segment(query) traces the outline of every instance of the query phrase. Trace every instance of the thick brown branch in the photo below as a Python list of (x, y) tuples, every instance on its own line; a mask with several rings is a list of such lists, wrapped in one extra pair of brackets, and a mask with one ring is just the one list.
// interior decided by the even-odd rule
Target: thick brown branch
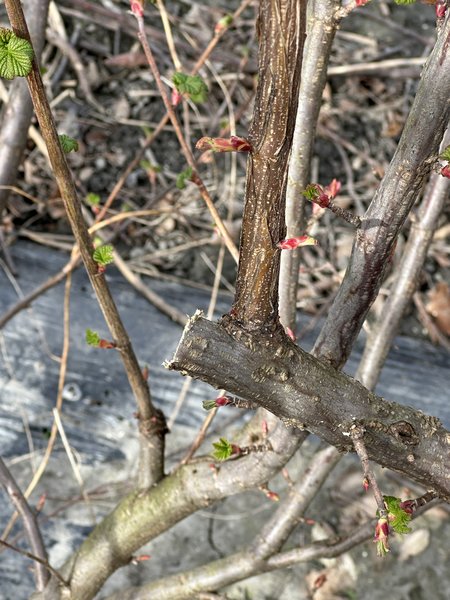
[(255, 402), (280, 418), (286, 423), (313, 432), (329, 443), (345, 451), (353, 451), (349, 429), (355, 424), (365, 427), (365, 444), (369, 458), (381, 465), (399, 471), (428, 487), (433, 487), (442, 498), (450, 499), (450, 433), (443, 428), (439, 420), (408, 407), (391, 402), (375, 395), (349, 376), (336, 370), (297, 347), (283, 332), (252, 334), (236, 327), (232, 321), (224, 319), (221, 325), (209, 322), (198, 313), (189, 323), (169, 368), (177, 370)]
[(260, 42), (259, 55), (259, 77), (252, 124), (249, 133), (249, 139), (253, 148), (247, 167), (246, 195), (241, 238), (240, 259), (236, 288), (235, 302), (230, 315), (249, 329), (278, 324), (278, 279), (280, 252), (275, 245), (285, 234), (284, 200), (287, 178), (287, 167), (293, 134), (304, 41), (306, 0), (265, 0), (260, 3), (258, 34)]
[(434, 48), (425, 66), (418, 91), (396, 152), (373, 200), (362, 221), (361, 227), (357, 232), (349, 265), (346, 274), (315, 347), (316, 352), (328, 360), (336, 367), (342, 366), (346, 361), (358, 332), (381, 286), (383, 274), (389, 262), (395, 240), (408, 214), (421, 191), (424, 182), (431, 168), (430, 156), (435, 155), (450, 117), (450, 48), (448, 42), (450, 38), (450, 10)]

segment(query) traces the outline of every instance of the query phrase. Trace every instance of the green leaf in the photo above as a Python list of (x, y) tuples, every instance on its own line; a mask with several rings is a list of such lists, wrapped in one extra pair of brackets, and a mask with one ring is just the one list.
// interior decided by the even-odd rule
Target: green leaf
[(201, 103), (206, 101), (208, 93), (208, 89), (202, 78), (198, 75), (191, 76), (177, 71), (173, 76), (172, 80), (176, 88), (180, 94), (188, 95), (193, 102), (197, 103)]
[(416, 0), (394, 0), (395, 3), (399, 5), (407, 5), (415, 3)]
[(217, 400), (204, 400), (202, 403), (202, 405), (203, 409), (208, 411), (213, 409), (217, 406), (216, 401)]
[(389, 524), (396, 533), (406, 534), (411, 532), (411, 528), (408, 526), (412, 516), (406, 512), (400, 507), (401, 499), (391, 496), (383, 496), (387, 508), (389, 519)]
[(213, 443), (214, 450), (213, 455), (217, 460), (226, 460), (231, 456), (233, 451), (232, 446), (230, 442), (224, 438), (220, 438), (220, 442)]
[(113, 255), (114, 249), (112, 245), (108, 244), (99, 247), (94, 251), (93, 256), (93, 260), (98, 264), (104, 266), (111, 264), (114, 260)]
[(440, 159), (445, 160), (450, 162), (450, 145), (448, 146), (447, 146), (439, 156)]
[(97, 194), (91, 192), (87, 194), (85, 198), (85, 202), (90, 206), (98, 206), (100, 203), (100, 196)]
[(178, 174), (176, 181), (176, 187), (179, 189), (184, 189), (186, 186), (186, 181), (189, 181), (191, 178), (193, 173), (193, 169), (190, 167), (185, 168), (182, 172)]
[(317, 184), (309, 184), (304, 191), (301, 192), (303, 196), (309, 200), (313, 200), (319, 197), (320, 193), (320, 192), (317, 188)]
[(77, 141), (69, 136), (65, 134), (62, 134), (58, 136), (64, 153), (67, 154), (71, 152), (72, 151), (78, 151), (79, 146)]
[(31, 44), (28, 40), (17, 37), (12, 30), (4, 28), (0, 28), (0, 77), (7, 79), (13, 79), (18, 76), (23, 77), (27, 76), (31, 71), (32, 67), (33, 51)]
[(100, 343), (100, 337), (98, 333), (88, 328), (86, 331), (85, 338), (86, 342), (89, 346), (98, 347)]

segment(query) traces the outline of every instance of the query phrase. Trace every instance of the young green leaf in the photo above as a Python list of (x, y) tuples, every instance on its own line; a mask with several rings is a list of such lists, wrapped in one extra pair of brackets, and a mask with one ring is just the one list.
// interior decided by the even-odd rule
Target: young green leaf
[(193, 169), (190, 167), (185, 168), (182, 172), (178, 174), (176, 181), (176, 187), (179, 189), (184, 189), (186, 186), (186, 181), (189, 181), (191, 178), (193, 173)]
[(220, 438), (220, 442), (213, 443), (214, 450), (213, 455), (216, 459), (221, 461), (229, 458), (233, 454), (233, 449), (232, 445), (229, 441), (224, 438)]
[(389, 520), (389, 524), (396, 533), (406, 534), (411, 532), (411, 528), (408, 526), (412, 516), (400, 507), (401, 499), (391, 496), (383, 496), (383, 498), (387, 508)]
[(85, 198), (85, 202), (90, 206), (98, 206), (100, 203), (100, 196), (97, 194), (91, 192), (87, 194)]
[(445, 160), (450, 162), (450, 145), (448, 146), (447, 146), (439, 156), (440, 159)]
[(27, 76), (30, 72), (32, 68), (33, 50), (31, 45), (28, 40), (17, 37), (12, 30), (4, 28), (0, 28), (0, 77), (7, 79), (12, 79), (18, 76), (23, 77)]
[(73, 151), (78, 151), (79, 146), (77, 141), (73, 138), (65, 134), (61, 134), (58, 136), (64, 153), (67, 154)]
[(208, 89), (202, 78), (198, 75), (189, 75), (179, 72), (174, 74), (172, 79), (175, 86), (179, 93), (186, 95), (195, 103), (201, 103), (206, 101), (208, 93)]
[(100, 343), (100, 337), (98, 333), (88, 328), (86, 331), (85, 338), (86, 342), (89, 346), (98, 347), (99, 347)]
[(99, 247), (94, 251), (93, 256), (94, 261), (101, 266), (105, 266), (112, 263), (114, 260), (113, 255), (114, 249), (112, 245), (108, 244)]
[(394, 0), (396, 4), (401, 5), (407, 5), (412, 4), (416, 2), (416, 0)]

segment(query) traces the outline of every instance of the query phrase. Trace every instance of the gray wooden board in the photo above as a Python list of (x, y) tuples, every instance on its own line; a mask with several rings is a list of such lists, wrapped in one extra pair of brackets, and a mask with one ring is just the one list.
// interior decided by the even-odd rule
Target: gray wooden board
[[(63, 422), (70, 444), (79, 453), (88, 486), (101, 480), (102, 465), (117, 465), (117, 477), (121, 468), (135, 453), (135, 437), (134, 402), (126, 380), (118, 353), (112, 350), (104, 351), (88, 347), (85, 341), (85, 329), (92, 328), (108, 339), (108, 332), (84, 271), (80, 268), (74, 273), (71, 296), (70, 354), (66, 382), (81, 393), (78, 401), (64, 401)], [(60, 355), (62, 343), (63, 283), (35, 301), (30, 309), (23, 311), (7, 324), (0, 337), (0, 453), (13, 467), (16, 476), (22, 484), (30, 476), (24, 461), (15, 464), (15, 459), (30, 451), (23, 427), (28, 422), (35, 450), (43, 449), (47, 442), (46, 433), (52, 422), (51, 410), (56, 399), (59, 365), (50, 355)], [(184, 379), (162, 367), (163, 361), (171, 356), (181, 335), (181, 328), (159, 312), (132, 289), (113, 267), (108, 267), (107, 277), (141, 364), (149, 364), (152, 394), (157, 405), (170, 415)], [(448, 370), (450, 359), (448, 352), (417, 339), (397, 338), (376, 391), (392, 400), (411, 405), (440, 417), (446, 426), (450, 428), (450, 406), (448, 402)], [(18, 282), (24, 294), (30, 291), (65, 264), (67, 254), (22, 241), (12, 248), (12, 255), (19, 272)], [(210, 387), (195, 381), (184, 403), (169, 441), (172, 448), (182, 447), (205, 417), (201, 401), (216, 394)], [(32, 588), (31, 575), (22, 573), (23, 559), (10, 553), (0, 555), (0, 598), (21, 598)], [(90, 527), (88, 522), (71, 514), (64, 522), (63, 530), (45, 526), (44, 531), (55, 563), (85, 536)], [(147, 284), (167, 301), (189, 315), (198, 308), (207, 309), (209, 297), (207, 293), (189, 287), (148, 279)], [(0, 313), (17, 301), (17, 295), (5, 274), (0, 271)], [(46, 485), (54, 492), (63, 484), (58, 482), (59, 460), (67, 460), (59, 443), (51, 472), (57, 481), (53, 484), (46, 477)], [(362, 337), (345, 369), (350, 373), (354, 372), (363, 347)], [(225, 295), (219, 298), (217, 316), (228, 310), (232, 298)], [(0, 505), (0, 527), (10, 516), (10, 505), (4, 501)], [(312, 332), (300, 342), (307, 350), (312, 345), (316, 332)], [(230, 409), (219, 411), (219, 421), (230, 417)]]

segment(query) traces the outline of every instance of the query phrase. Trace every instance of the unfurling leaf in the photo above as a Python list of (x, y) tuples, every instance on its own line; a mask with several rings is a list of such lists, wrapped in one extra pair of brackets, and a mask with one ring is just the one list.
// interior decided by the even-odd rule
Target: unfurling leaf
[(86, 331), (85, 338), (86, 342), (89, 346), (98, 347), (99, 347), (101, 338), (100, 337), (98, 333), (88, 328)]
[(186, 181), (192, 180), (191, 179), (193, 172), (193, 168), (189, 166), (180, 173), (178, 175), (176, 181), (176, 187), (179, 189), (184, 189), (186, 186)]
[(291, 250), (299, 247), (311, 245), (316, 245), (318, 244), (317, 240), (307, 235), (303, 235), (297, 237), (285, 239), (277, 243), (277, 247), (283, 250)]
[(114, 249), (112, 245), (106, 244), (108, 245), (101, 246), (96, 249), (93, 254), (93, 259), (98, 265), (103, 266), (110, 264), (114, 261), (113, 255)]
[(411, 519), (411, 513), (401, 506), (402, 502), (399, 498), (391, 496), (383, 496), (383, 497), (388, 513), (389, 524), (396, 533), (405, 534), (411, 532), (411, 528), (408, 526)]
[(401, 5), (407, 5), (412, 4), (416, 2), (416, 0), (394, 0), (396, 4)]
[(217, 34), (221, 33), (230, 26), (233, 21), (233, 17), (231, 14), (227, 14), (219, 20), (216, 24), (214, 29), (214, 33)]
[(61, 134), (58, 136), (61, 144), (62, 149), (65, 154), (67, 154), (73, 151), (78, 151), (79, 146), (77, 140), (65, 134)]
[(0, 77), (7, 79), (12, 79), (16, 77), (25, 77), (30, 73), (32, 68), (33, 50), (29, 41), (16, 36), (13, 31), (5, 28), (0, 28)]
[(220, 441), (213, 443), (214, 450), (213, 455), (217, 460), (225, 460), (232, 455), (232, 446), (230, 442), (224, 438), (220, 438)]
[(450, 162), (450, 145), (446, 147), (439, 156), (440, 159), (445, 160)]
[(86, 195), (85, 200), (86, 204), (87, 204), (92, 207), (98, 206), (100, 203), (100, 196), (97, 194), (91, 192)]
[(206, 101), (208, 93), (208, 89), (202, 78), (198, 75), (189, 75), (179, 72), (178, 72), (173, 75), (172, 80), (179, 93), (190, 98), (195, 103), (201, 103)]

